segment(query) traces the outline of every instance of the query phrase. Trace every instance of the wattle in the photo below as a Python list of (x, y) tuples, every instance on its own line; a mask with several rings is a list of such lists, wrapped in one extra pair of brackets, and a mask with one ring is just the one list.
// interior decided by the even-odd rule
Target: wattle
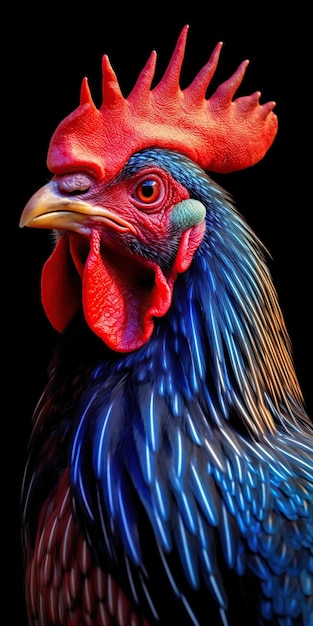
[(112, 349), (121, 352), (132, 351), (142, 346), (150, 337), (154, 328), (154, 317), (161, 317), (167, 312), (171, 304), (174, 279), (171, 275), (166, 277), (156, 263), (112, 247), (107, 248), (101, 245), (100, 231), (93, 228), (90, 239), (74, 233), (62, 236), (57, 243), (51, 255), (44, 266), (42, 274), (42, 303), (47, 316), (54, 328), (60, 332), (64, 331), (69, 322), (79, 309), (83, 308), (86, 321), (92, 330)]

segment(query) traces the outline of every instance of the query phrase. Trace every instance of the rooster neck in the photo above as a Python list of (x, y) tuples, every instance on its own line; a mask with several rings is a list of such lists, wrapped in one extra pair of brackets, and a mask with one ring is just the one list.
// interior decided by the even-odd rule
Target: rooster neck
[[(271, 453), (270, 432), (262, 412), (269, 413), (273, 405), (281, 425), (296, 430), (291, 417), (297, 413), (305, 425), (305, 415), (284, 370), (282, 355), (271, 356), (272, 336), (266, 345), (265, 330), (270, 334), (278, 310), (270, 283), (261, 288), (263, 264), (256, 259), (250, 260), (251, 281), (243, 287), (243, 278), (249, 272), (238, 265), (236, 276), (229, 271), (226, 258), (219, 259), (207, 236), (189, 271), (179, 277), (175, 285), (172, 306), (167, 315), (157, 322), (154, 335), (141, 349), (127, 354), (118, 354), (109, 349), (87, 329), (84, 320), (74, 319), (62, 339), (52, 369), (48, 387), (38, 408), (31, 453), (26, 475), (24, 496), (25, 544), (35, 542), (36, 522), (43, 502), (47, 501), (68, 466), (75, 516), (85, 527), (86, 537), (93, 536), (92, 549), (98, 562), (107, 562), (122, 579), (131, 596), (133, 590), (128, 578), (147, 571), (152, 576), (162, 568), (164, 555), (170, 552), (182, 561), (186, 576), (192, 585), (198, 585), (197, 571), (190, 567), (194, 553), (203, 549), (197, 544), (182, 551), (180, 542), (173, 537), (172, 528), (178, 523), (194, 537), (198, 537), (197, 525), (201, 506), (212, 531), (212, 545), (222, 546), (223, 542), (218, 520), (222, 509), (227, 520), (233, 515), (231, 493), (234, 472), (251, 480), (251, 484), (262, 485), (266, 517), (272, 505), (271, 483), (288, 482), (290, 474), (290, 448), (297, 473), (302, 474), (301, 464), (311, 466), (311, 446), (298, 424), (298, 435), (287, 442), (278, 437), (279, 453), (274, 459)], [(247, 537), (257, 537), (260, 529), (259, 521), (251, 518), (250, 499), (247, 505)], [(270, 375), (268, 380), (256, 366), (260, 358), (267, 359)], [(277, 347), (284, 355), (284, 330), (282, 326)], [(232, 569), (232, 551), (226, 552), (225, 560)], [(253, 425), (263, 428), (253, 442)], [(190, 484), (197, 495), (196, 508), (192, 494), (189, 507)], [(292, 500), (286, 504), (288, 516), (293, 514)], [(218, 591), (218, 602), (225, 592), (222, 584)], [(213, 269), (222, 262), (219, 273)], [(226, 513), (225, 501), (232, 511)]]
[(267, 266), (264, 247), (243, 219), (226, 201), (217, 215), (208, 213), (206, 234), (188, 275), (182, 275), (176, 285), (175, 296), (169, 316), (168, 329), (172, 353), (176, 352), (178, 370), (186, 354), (186, 363), (190, 362), (189, 380), (196, 376), (197, 386), (205, 399), (205, 411), (209, 421), (220, 428), (227, 423), (240, 432), (247, 431), (252, 438), (258, 439), (269, 433), (274, 434), (279, 429), (289, 432), (300, 423), (311, 431), (312, 427), (304, 408), (302, 394), (294, 367), (290, 341), (274, 286)]
[(309, 423), (303, 407), (301, 392), (293, 365), (289, 339), (277, 298), (265, 260), (264, 249), (255, 235), (224, 197), (219, 203), (217, 211), (208, 211), (206, 235), (187, 273), (179, 275), (175, 285), (172, 304), (167, 314), (156, 321), (154, 334), (143, 347), (128, 354), (119, 354), (109, 349), (91, 333), (75, 329), (77, 322), (72, 323), (65, 335), (65, 351), (59, 359), (60, 363), (66, 362), (66, 350), (73, 364), (79, 363), (86, 379), (90, 371), (90, 385), (113, 389), (123, 379), (140, 391), (146, 385), (158, 397), (163, 398), (170, 414), (184, 422), (185, 406), (199, 406), (205, 417), (205, 431), (213, 427), (222, 428), (228, 423), (240, 434), (248, 434), (257, 439), (267, 434), (276, 432), (277, 426), (288, 431), (300, 419), (305, 425)]
[[(301, 392), (293, 364), (289, 339), (274, 287), (265, 262), (264, 251), (257, 238), (236, 213), (233, 217), (233, 229), (225, 234), (223, 219), (211, 229), (209, 219), (206, 236), (188, 272), (179, 276), (175, 285), (173, 301), (168, 314), (157, 322), (154, 334), (148, 343), (138, 351), (119, 358), (117, 362), (117, 372), (124, 371), (136, 387), (147, 383), (158, 396), (165, 398), (170, 414), (179, 419), (184, 413), (183, 406), (190, 406), (192, 412), (197, 405), (205, 415), (205, 431), (215, 427), (222, 429), (227, 423), (239, 433), (258, 439), (267, 433), (274, 434), (278, 428), (289, 432), (300, 422), (311, 430), (311, 425), (304, 410)], [(212, 230), (216, 239), (221, 241), (212, 241)]]

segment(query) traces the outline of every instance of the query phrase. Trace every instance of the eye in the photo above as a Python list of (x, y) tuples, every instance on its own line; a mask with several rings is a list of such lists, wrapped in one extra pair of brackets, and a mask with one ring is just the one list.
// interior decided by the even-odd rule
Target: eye
[(164, 195), (164, 185), (162, 180), (158, 177), (154, 175), (155, 176), (147, 176), (137, 181), (136, 185), (133, 190), (132, 195), (133, 199), (139, 204), (150, 205), (157, 203), (163, 199)]

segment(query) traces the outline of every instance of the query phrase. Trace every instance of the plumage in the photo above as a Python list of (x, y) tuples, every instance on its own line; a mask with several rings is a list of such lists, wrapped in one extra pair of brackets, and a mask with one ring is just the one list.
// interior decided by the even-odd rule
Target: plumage
[[(55, 248), (43, 272), (43, 301), (48, 316), (60, 334), (48, 374), (48, 382), (36, 408), (22, 493), (26, 599), (30, 626), (141, 626), (175, 623), (187, 626), (235, 626), (244, 622), (252, 626), (313, 626), (313, 424), (306, 413), (293, 362), (290, 342), (266, 260), (266, 250), (226, 193), (188, 153), (164, 145), (163, 133), (159, 145), (148, 144), (126, 156), (121, 170), (112, 160), (108, 180), (87, 168), (55, 171), (52, 183), (32, 199), (23, 216), (22, 224), (56, 228)], [(117, 86), (111, 83), (107, 107), (120, 100)], [(144, 73), (134, 89), (146, 93)], [(204, 90), (200, 80), (193, 96), (195, 103)], [(51, 144), (51, 164), (61, 143)], [(249, 111), (256, 105), (255, 97), (244, 104)], [(66, 261), (63, 274), (56, 277), (56, 269)], [(84, 91), (82, 108), (91, 106)], [(77, 284), (79, 292), (83, 305), (77, 306)], [(95, 215), (85, 208), (96, 204)], [(162, 195), (153, 199), (158, 184)], [(65, 136), (69, 122), (60, 127)]]

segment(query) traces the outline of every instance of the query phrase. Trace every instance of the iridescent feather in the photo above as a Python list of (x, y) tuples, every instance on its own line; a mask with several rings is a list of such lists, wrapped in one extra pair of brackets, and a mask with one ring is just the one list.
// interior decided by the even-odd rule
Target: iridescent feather
[[(176, 611), (177, 623), (198, 626), (210, 618), (215, 626), (232, 626), (240, 622), (248, 608), (245, 585), (252, 604), (247, 622), (259, 626), (312, 626), (313, 550), (313, 427), (306, 413), (293, 365), (289, 341), (267, 265), (265, 249), (233, 206), (228, 195), (188, 158), (168, 150), (150, 149), (133, 155), (118, 178), (125, 179), (144, 165), (162, 167), (188, 189), (191, 197), (206, 206), (206, 233), (189, 270), (177, 278), (171, 307), (166, 316), (156, 321), (155, 332), (146, 345), (132, 353), (116, 355), (107, 350), (101, 352), (80, 383), (80, 391), (87, 378), (87, 386), (79, 401), (74, 393), (72, 425), (59, 417), (59, 427), (70, 448), (70, 478), (75, 517), (85, 530), (86, 540), (98, 563), (104, 562), (118, 578), (132, 605), (145, 612), (150, 624), (166, 623), (169, 608)], [(42, 416), (48, 408), (49, 387), (39, 406), (35, 432), (41, 436)], [(37, 491), (31, 486), (25, 497), (25, 517)], [(54, 374), (49, 385), (58, 389), (64, 379)], [(30, 465), (27, 471), (32, 485), (39, 470)], [(75, 321), (65, 335), (65, 342), (75, 336)], [(50, 414), (58, 415), (58, 406)]]

